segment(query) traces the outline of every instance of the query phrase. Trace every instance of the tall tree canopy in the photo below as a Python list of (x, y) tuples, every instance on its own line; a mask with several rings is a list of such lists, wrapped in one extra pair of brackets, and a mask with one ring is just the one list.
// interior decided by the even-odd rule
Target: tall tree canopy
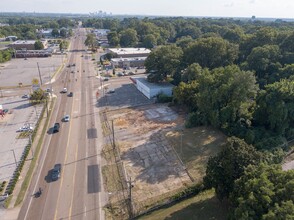
[(89, 33), (91, 34), (87, 34), (87, 37), (85, 41), (85, 45), (91, 47), (92, 51), (94, 51), (96, 46), (97, 46), (97, 42), (95, 34)]
[(221, 38), (215, 37), (211, 37), (207, 38), (202, 38), (198, 39), (195, 43), (190, 44), (185, 51), (184, 56), (185, 61), (189, 64), (195, 63), (199, 63), (203, 67), (214, 68), (231, 64), (237, 59), (238, 55), (238, 46), (227, 41)]
[(157, 48), (150, 53), (145, 62), (146, 71), (153, 74), (149, 75), (148, 79), (153, 82), (160, 82), (165, 81), (168, 75), (174, 75), (177, 70), (178, 69), (182, 59), (183, 53), (182, 49), (174, 45), (170, 45), (166, 46), (162, 46)]
[(259, 163), (262, 157), (260, 153), (258, 153), (252, 145), (248, 145), (245, 141), (237, 138), (233, 137), (229, 138), (227, 143), (219, 154), (209, 159), (207, 166), (206, 175), (204, 179), (204, 182), (207, 187), (214, 187), (216, 191), (217, 196), (221, 199), (228, 198), (235, 188), (235, 181), (243, 175), (246, 167), (251, 164), (255, 165)]
[(267, 220), (282, 219), (294, 219), (294, 171), (283, 171), (279, 165), (271, 166), (263, 164), (256, 166), (248, 166), (243, 175), (240, 179), (236, 180), (234, 189), (231, 195), (231, 203), (233, 207), (231, 219), (249, 219), (256, 220), (263, 219)]
[(132, 29), (133, 28), (130, 28), (126, 29), (120, 32), (120, 45), (123, 47), (133, 47), (137, 45), (138, 43), (138, 39), (136, 30)]

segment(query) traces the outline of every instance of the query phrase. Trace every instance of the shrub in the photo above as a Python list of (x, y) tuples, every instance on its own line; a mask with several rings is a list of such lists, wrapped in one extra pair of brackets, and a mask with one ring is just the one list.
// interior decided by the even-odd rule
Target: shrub
[(206, 120), (204, 116), (199, 112), (191, 112), (193, 113), (189, 113), (188, 117), (185, 123), (185, 125), (187, 128), (191, 128), (194, 127), (204, 125), (206, 124)]
[(165, 103), (172, 102), (173, 98), (169, 96), (168, 96), (165, 94), (161, 93), (157, 95), (157, 102), (160, 103)]

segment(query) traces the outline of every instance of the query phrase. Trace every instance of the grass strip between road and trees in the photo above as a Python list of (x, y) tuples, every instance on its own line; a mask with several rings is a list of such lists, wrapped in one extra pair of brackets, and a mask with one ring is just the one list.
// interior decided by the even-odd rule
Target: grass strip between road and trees
[(37, 148), (36, 146), (34, 157), (31, 162), (29, 169), (25, 178), (21, 186), (21, 189), (18, 195), (14, 206), (18, 206), (23, 200), (29, 185), (32, 177), (33, 171), (34, 173), (35, 166), (39, 158), (39, 154), (41, 150), (41, 148), (44, 138), (49, 122), (55, 101), (55, 98), (53, 98), (50, 106), (49, 113), (49, 117), (46, 118), (45, 124), (42, 131), (41, 135), (38, 141)]
[(228, 210), (226, 205), (222, 203), (216, 198), (214, 190), (208, 190), (204, 191), (193, 197), (182, 201), (178, 203), (164, 207), (145, 215), (137, 218), (141, 220), (154, 219), (167, 219), (171, 220), (182, 219), (188, 219), (192, 220), (203, 219), (212, 219), (225, 220), (227, 217)]

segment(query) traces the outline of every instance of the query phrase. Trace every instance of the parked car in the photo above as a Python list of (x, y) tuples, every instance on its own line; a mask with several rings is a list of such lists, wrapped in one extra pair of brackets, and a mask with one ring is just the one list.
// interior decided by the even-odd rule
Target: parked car
[(73, 92), (70, 92), (68, 95), (68, 97), (73, 97)]
[(113, 89), (110, 90), (106, 93), (110, 94), (115, 93), (115, 90)]
[(53, 127), (53, 133), (58, 132), (59, 132), (60, 124), (59, 123), (55, 123)]
[(5, 199), (7, 199), (9, 195), (7, 193), (3, 195), (0, 195), (0, 202), (5, 201)]
[(62, 165), (60, 164), (55, 164), (51, 174), (51, 177), (52, 181), (55, 181), (59, 179), (61, 174)]
[(70, 116), (69, 115), (65, 115), (62, 120), (62, 121), (67, 122), (69, 122), (70, 118)]
[(27, 94), (25, 94), (21, 97), (24, 98), (29, 98), (29, 95)]
[(18, 129), (17, 132), (24, 132), (33, 131), (34, 128), (31, 126), (24, 125), (24, 126)]

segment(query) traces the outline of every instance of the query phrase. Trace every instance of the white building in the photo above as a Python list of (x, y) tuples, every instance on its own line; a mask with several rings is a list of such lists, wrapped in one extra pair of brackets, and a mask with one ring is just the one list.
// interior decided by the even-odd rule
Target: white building
[(107, 52), (110, 53), (111, 53), (115, 56), (119, 58), (123, 58), (140, 57), (148, 57), (151, 51), (149, 49), (143, 48), (108, 48)]
[(168, 96), (172, 96), (172, 92), (174, 87), (175, 86), (169, 83), (152, 83), (148, 82), (146, 77), (142, 77), (140, 78), (132, 78), (133, 82), (135, 83), (138, 90), (143, 93), (146, 97), (150, 99), (157, 96), (157, 95), (161, 93), (166, 95)]
[(146, 59), (146, 57), (132, 57), (130, 58), (113, 58), (111, 59), (111, 63), (113, 68), (120, 68), (137, 67), (144, 67), (144, 63)]

